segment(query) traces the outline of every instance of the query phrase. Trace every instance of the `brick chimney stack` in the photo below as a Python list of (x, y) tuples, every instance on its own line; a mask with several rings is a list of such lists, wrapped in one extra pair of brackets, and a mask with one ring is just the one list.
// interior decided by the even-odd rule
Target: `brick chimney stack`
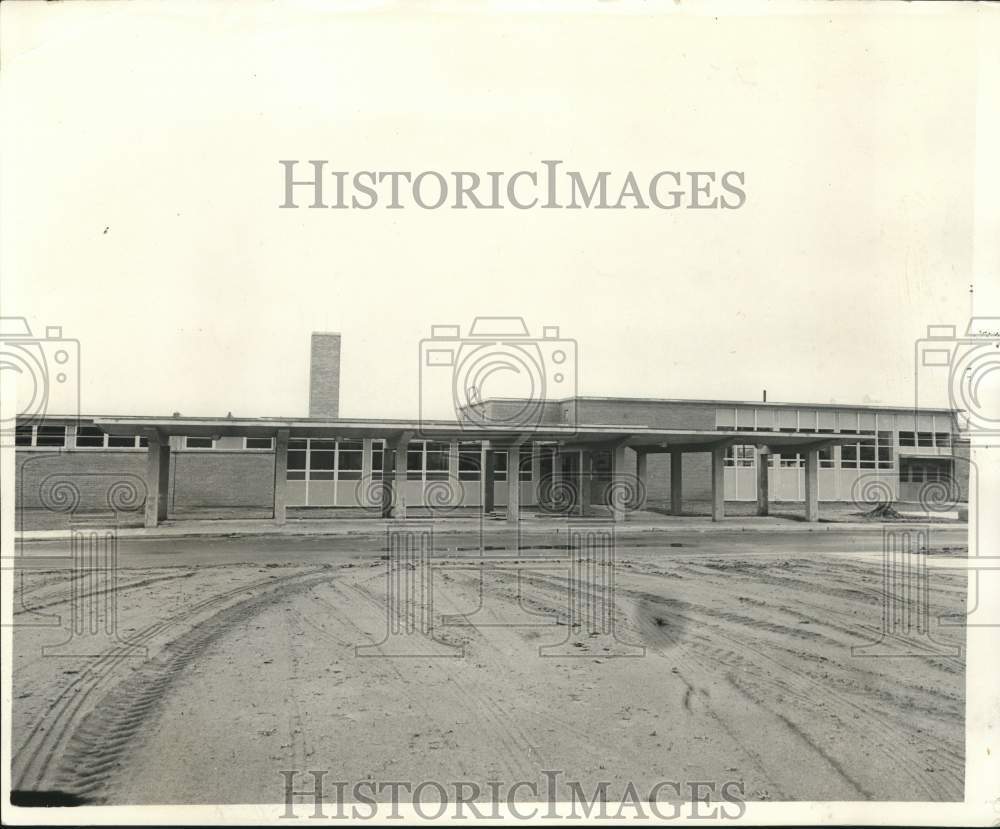
[(341, 334), (334, 332), (313, 332), (311, 338), (309, 406), (309, 417), (326, 418), (334, 419), (339, 417)]

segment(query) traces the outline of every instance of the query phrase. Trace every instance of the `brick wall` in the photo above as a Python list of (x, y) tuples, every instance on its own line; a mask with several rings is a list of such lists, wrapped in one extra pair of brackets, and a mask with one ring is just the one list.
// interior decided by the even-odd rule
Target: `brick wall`
[[(109, 492), (114, 485), (123, 483), (137, 488), (135, 509), (140, 512), (145, 499), (146, 450), (17, 450), (16, 509), (56, 511), (61, 506), (68, 506), (67, 497), (78, 499), (77, 511), (82, 513), (107, 511)], [(273, 452), (208, 450), (203, 452), (191, 451), (171, 452), (170, 486), (168, 493), (169, 509), (239, 507), (270, 509), (273, 503)], [(119, 488), (111, 492), (111, 496), (119, 499), (128, 495)], [(63, 485), (59, 490), (52, 490), (58, 484)]]
[(311, 338), (309, 409), (309, 417), (339, 418), (339, 411), (341, 343), (341, 334), (314, 332)]
[(195, 507), (252, 507), (271, 508), (273, 501), (274, 452), (232, 452), (220, 450), (210, 450), (202, 452), (172, 452), (168, 501), (168, 510)]

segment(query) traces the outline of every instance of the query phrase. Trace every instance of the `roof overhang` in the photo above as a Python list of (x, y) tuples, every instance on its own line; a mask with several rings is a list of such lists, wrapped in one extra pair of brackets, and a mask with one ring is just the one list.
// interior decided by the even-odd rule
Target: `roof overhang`
[(397, 438), (408, 435), (411, 439), (487, 441), (501, 446), (540, 441), (582, 446), (625, 445), (654, 452), (678, 448), (693, 451), (708, 451), (715, 446), (734, 444), (766, 445), (771, 448), (814, 448), (858, 441), (864, 436), (809, 432), (780, 432), (661, 429), (628, 425), (537, 426), (531, 427), (495, 426), (453, 421), (347, 420), (260, 418), (129, 417), (96, 417), (93, 422), (108, 434), (126, 436), (145, 436), (155, 432), (162, 436), (180, 435), (198, 437), (271, 437), (286, 429), (292, 438)]

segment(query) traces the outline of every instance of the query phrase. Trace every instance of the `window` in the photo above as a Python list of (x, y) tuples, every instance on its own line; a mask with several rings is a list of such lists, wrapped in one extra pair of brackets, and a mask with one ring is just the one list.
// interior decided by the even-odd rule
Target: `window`
[(951, 434), (947, 432), (939, 432), (934, 434), (935, 445), (939, 448), (949, 448), (951, 445)]
[[(858, 464), (858, 444), (845, 444), (841, 446), (841, 468), (857, 468)], [(840, 434), (858, 434), (855, 430), (842, 429)]]
[(804, 458), (799, 454), (792, 455), (781, 455), (780, 466), (783, 468), (795, 468), (804, 466)]
[(407, 480), (421, 481), (423, 476), (423, 461), (424, 441), (409, 442), (407, 453)]
[(334, 481), (336, 465), (336, 441), (324, 439), (310, 439), (308, 450), (308, 479), (318, 481)]
[(459, 480), (466, 481), (476, 481), (480, 480), (481, 452), (481, 445), (478, 443), (461, 443), (459, 447)]
[(337, 467), (339, 480), (360, 480), (362, 476), (363, 456), (363, 443), (359, 440), (343, 440), (338, 442), (338, 447)]
[(872, 469), (876, 468), (876, 440), (868, 440), (859, 442), (859, 450), (860, 468), (865, 469)]
[(724, 462), (725, 466), (746, 468), (755, 466), (755, 447), (752, 445), (736, 445), (727, 447)]
[(307, 448), (308, 441), (304, 439), (289, 439), (287, 458), (287, 474), (286, 476), (288, 480), (305, 480), (306, 476)]
[(499, 482), (507, 480), (507, 451), (495, 451), (495, 462), (494, 473), (495, 481)]
[(49, 447), (61, 447), (65, 446), (65, 426), (42, 425), (37, 427), (35, 445)]
[(93, 426), (79, 426), (77, 430), (76, 442), (76, 446), (84, 448), (90, 447), (95, 448), (103, 448), (105, 444), (105, 434), (100, 428)]
[(214, 448), (214, 439), (209, 437), (193, 437), (189, 436), (185, 438), (185, 448), (190, 449), (210, 449)]
[[(519, 480), (522, 482), (530, 482), (532, 479), (532, 458), (530, 445), (521, 446), (521, 451), (519, 461)], [(610, 478), (610, 453), (607, 453), (608, 461), (608, 473), (607, 477)], [(595, 474), (598, 462), (596, 454), (594, 461), (595, 467)]]
[[(107, 446), (114, 448), (134, 448), (136, 445), (136, 438), (132, 436), (107, 435)], [(145, 438), (141, 438), (141, 446), (147, 446), (149, 441)]]
[(273, 449), (273, 438), (252, 438), (248, 437), (244, 439), (244, 448), (248, 449), (269, 450)]
[(23, 424), (17, 424), (15, 434), (15, 446), (31, 446), (33, 442), (33, 428), (31, 425)]
[(891, 431), (879, 431), (877, 434), (877, 465), (879, 469), (893, 469), (893, 436)]
[(819, 462), (819, 468), (834, 468), (834, 463), (833, 452), (832, 448), (826, 448), (818, 450)]
[(426, 449), (425, 481), (432, 481), (447, 480), (449, 471), (449, 443), (427, 441)]
[(148, 447), (148, 438), (146, 437), (140, 437), (139, 440), (139, 446), (142, 447)]
[(383, 475), (384, 445), (384, 440), (380, 439), (372, 440), (372, 476), (376, 479), (381, 479)]
[(929, 447), (933, 446), (933, 433), (929, 432), (917, 432), (917, 443), (918, 447)]
[(912, 431), (899, 431), (899, 442), (900, 446), (912, 447), (916, 447), (916, 433)]

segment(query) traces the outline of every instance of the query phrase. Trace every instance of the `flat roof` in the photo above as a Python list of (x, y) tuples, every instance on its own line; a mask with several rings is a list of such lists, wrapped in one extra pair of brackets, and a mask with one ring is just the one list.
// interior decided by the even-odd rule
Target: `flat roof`
[[(820, 403), (730, 400), (710, 399), (629, 397), (598, 396), (578, 396), (548, 399), (537, 402), (557, 404), (580, 401), (635, 403), (693, 404), (727, 407), (745, 406), (752, 407), (767, 406), (797, 408), (860, 409), (890, 411), (943, 413), (954, 414), (960, 410), (943, 407), (918, 406), (914, 403), (902, 405), (878, 404)], [(493, 397), (484, 400), (475, 406), (467, 406), (462, 408), (477, 408), (492, 402), (525, 402), (528, 398), (515, 398)]]
[(153, 431), (166, 435), (201, 437), (242, 436), (251, 437), (269, 437), (287, 429), (291, 437), (395, 438), (409, 433), (415, 439), (462, 440), (488, 440), (502, 446), (537, 441), (548, 441), (566, 444), (598, 444), (621, 443), (653, 450), (674, 447), (706, 447), (722, 443), (749, 443), (780, 447), (800, 447), (818, 444), (856, 443), (861, 436), (818, 432), (768, 432), (743, 430), (665, 429), (641, 426), (583, 425), (579, 426), (497, 427), (459, 421), (410, 421), (378, 419), (271, 418), (136, 417), (106, 417), (94, 419), (94, 423), (110, 434), (126, 436), (140, 436)]

